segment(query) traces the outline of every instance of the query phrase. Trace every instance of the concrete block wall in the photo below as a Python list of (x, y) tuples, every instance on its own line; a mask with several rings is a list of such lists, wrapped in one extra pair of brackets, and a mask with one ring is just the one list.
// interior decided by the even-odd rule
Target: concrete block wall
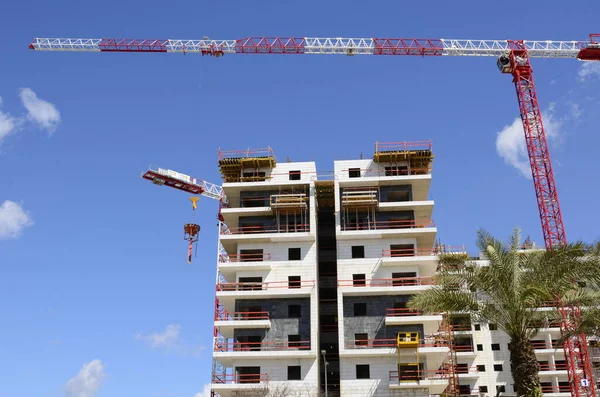
[[(310, 340), (311, 336), (311, 310), (309, 298), (295, 298), (291, 299), (237, 299), (235, 305), (236, 312), (240, 311), (240, 307), (253, 306), (260, 306), (263, 312), (268, 310), (271, 324), (270, 328), (264, 329), (238, 329), (234, 330), (234, 339), (237, 340), (239, 336), (254, 335), (261, 335), (263, 342), (284, 342), (288, 340), (288, 335), (300, 335), (300, 340), (305, 341)], [(288, 318), (288, 307), (291, 305), (300, 305), (301, 309), (301, 318)]]

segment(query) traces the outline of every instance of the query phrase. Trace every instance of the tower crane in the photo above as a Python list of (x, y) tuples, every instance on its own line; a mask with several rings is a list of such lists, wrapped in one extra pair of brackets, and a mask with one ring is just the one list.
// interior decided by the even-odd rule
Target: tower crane
[[(142, 174), (142, 178), (151, 181), (156, 185), (163, 186), (163, 185), (189, 193), (208, 197), (219, 201), (219, 211), (218, 215), (220, 222), (224, 221), (220, 211), (223, 205), (228, 205), (228, 200), (226, 194), (221, 186), (180, 173), (172, 170), (159, 168), (154, 169), (151, 166), (147, 171)], [(199, 237), (200, 228), (199, 224), (189, 223), (184, 225), (184, 239), (189, 242), (187, 258), (189, 263), (191, 263), (193, 248), (193, 244), (198, 241)], [(192, 203), (193, 212), (197, 209), (197, 204), (199, 197), (193, 196), (189, 198)]]
[[(540, 108), (533, 78), (531, 58), (573, 58), (582, 61), (600, 61), (600, 34), (589, 34), (589, 40), (575, 41), (481, 40), (443, 39), (377, 38), (339, 38), (283, 37), (250, 37), (234, 40), (214, 40), (206, 37), (199, 40), (116, 39), (112, 38), (89, 39), (75, 38), (35, 38), (28, 48), (40, 51), (61, 51), (191, 53), (219, 57), (229, 54), (240, 54), (323, 55), (327, 54), (352, 56), (358, 55), (443, 56), (464, 56), (495, 57), (497, 66), (501, 73), (512, 75), (520, 111), (546, 249), (550, 250), (567, 242), (565, 231)], [(563, 343), (572, 397), (595, 397), (595, 388), (585, 335), (581, 334), (568, 339)], [(579, 318), (579, 308), (565, 307), (558, 301), (559, 310), (562, 316), (561, 331), (566, 332), (572, 330)]]

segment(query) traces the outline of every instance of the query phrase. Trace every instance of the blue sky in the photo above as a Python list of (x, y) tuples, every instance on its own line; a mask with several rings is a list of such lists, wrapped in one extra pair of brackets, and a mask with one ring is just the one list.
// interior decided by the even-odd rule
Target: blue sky
[[(317, 161), (318, 170), (333, 170), (333, 161), (371, 154), (375, 141), (433, 139), (436, 157), (431, 197), (437, 201), (433, 216), (445, 244), (466, 244), (473, 254), (476, 229), (482, 227), (504, 238), (518, 225), (539, 244), (543, 244), (532, 182), (519, 169), (520, 124), (513, 124), (519, 111), (510, 77), (498, 73), (493, 58), (439, 58), (227, 55), (217, 59), (196, 55), (148, 54), (44, 53), (26, 49), (33, 37), (239, 38), (252, 35), (332, 37), (426, 37), (487, 39), (582, 40), (599, 28), (600, 2), (586, 1), (586, 6), (566, 7), (559, 0), (520, 6), (461, 1), (428, 4), (374, 1), (367, 5), (339, 1), (213, 2), (104, 1), (95, 4), (71, 0), (4, 1), (0, 6), (0, 98), (0, 319), (0, 397), (131, 397), (197, 397), (210, 378), (210, 351), (214, 292), (217, 202), (202, 199), (195, 220), (203, 226), (198, 256), (191, 266), (186, 264), (182, 225), (192, 219), (187, 194), (151, 185), (138, 177), (148, 164), (156, 164), (218, 183), (217, 148), (233, 149), (272, 146), (280, 160)], [(551, 130), (551, 149), (568, 239), (598, 240), (598, 212), (593, 208), (600, 190), (596, 182), (597, 158), (593, 148), (600, 146), (600, 72), (572, 60), (534, 60), (538, 93)], [(496, 143), (503, 130), (500, 147), (513, 166), (500, 156)]]

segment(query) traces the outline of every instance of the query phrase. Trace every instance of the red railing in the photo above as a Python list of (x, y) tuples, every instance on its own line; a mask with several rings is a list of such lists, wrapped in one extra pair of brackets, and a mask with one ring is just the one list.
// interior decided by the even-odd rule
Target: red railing
[(387, 308), (386, 311), (386, 316), (390, 317), (409, 316), (418, 316), (423, 315), (423, 311), (418, 310), (413, 308)]
[(225, 310), (218, 312), (216, 312), (215, 321), (232, 321), (255, 320), (269, 320), (270, 316), (268, 311), (246, 312), (228, 312)]
[(396, 229), (418, 228), (435, 227), (433, 220), (386, 220), (384, 221), (360, 222), (345, 222), (343, 225), (343, 231), (362, 230), (373, 230)]
[(300, 281), (285, 281), (263, 282), (254, 282), (220, 283), (216, 285), (217, 291), (253, 291), (258, 290), (281, 289), (298, 289), (311, 287), (315, 286), (315, 280), (302, 280)]
[(273, 233), (285, 233), (306, 232), (310, 231), (310, 224), (298, 224), (296, 225), (280, 225), (278, 228), (276, 225), (262, 226), (242, 226), (235, 228), (229, 228), (227, 233), (225, 230), (221, 230), (219, 234), (250, 234)]
[(264, 373), (259, 373), (257, 374), (213, 374), (212, 379), (212, 383), (219, 384), (236, 384), (255, 383), (259, 383), (268, 381), (268, 374)]
[(389, 371), (389, 381), (398, 381), (399, 383), (406, 382), (421, 380), (434, 379), (446, 379), (448, 376), (448, 372), (442, 369), (438, 370), (409, 369), (406, 369), (398, 371)]
[(542, 392), (543, 393), (570, 393), (570, 385), (566, 384), (568, 385), (557, 385), (559, 386), (545, 385), (541, 386)]
[(459, 374), (478, 374), (479, 372), (477, 366), (461, 366), (457, 365), (455, 368), (456, 373)]
[(214, 350), (218, 352), (230, 352), (253, 351), (267, 351), (290, 350), (310, 350), (311, 345), (310, 340), (306, 341), (286, 341), (264, 342), (239, 342), (231, 340), (226, 341), (219, 341), (215, 343)]
[(565, 363), (557, 363), (555, 364), (540, 364), (540, 371), (554, 371), (567, 370), (567, 364)]
[(560, 348), (561, 346), (557, 343), (554, 340), (550, 345), (547, 341), (539, 340), (532, 340), (531, 343), (533, 348), (536, 349), (543, 349)]
[(474, 346), (472, 345), (461, 345), (455, 344), (454, 346), (454, 350), (457, 352), (470, 352), (474, 351)]
[(252, 262), (271, 261), (271, 253), (265, 253), (263, 254), (233, 254), (231, 255), (219, 254), (219, 263), (238, 262)]
[[(397, 338), (383, 338), (381, 339), (367, 339), (345, 340), (345, 348), (348, 349), (375, 348), (397, 348)], [(433, 337), (432, 338), (419, 339), (419, 348), (430, 347), (447, 347), (448, 344), (447, 340)]]
[(372, 177), (389, 176), (400, 176), (421, 175), (430, 174), (432, 167), (424, 167), (416, 168), (418, 167), (407, 168), (396, 166), (386, 166), (390, 168), (386, 169), (385, 165), (382, 167), (362, 168), (358, 167), (354, 167), (347, 169), (342, 169), (341, 172), (348, 176), (350, 171), (358, 170), (360, 177), (349, 177), (349, 179), (355, 179)]
[(404, 278), (380, 278), (349, 280), (338, 280), (338, 287), (346, 287), (350, 286), (359, 287), (364, 287), (368, 286), (373, 287), (402, 286), (410, 286), (433, 285), (433, 277), (406, 277)]
[(452, 332), (453, 331), (470, 331), (472, 330), (471, 325), (472, 324), (450, 324)]

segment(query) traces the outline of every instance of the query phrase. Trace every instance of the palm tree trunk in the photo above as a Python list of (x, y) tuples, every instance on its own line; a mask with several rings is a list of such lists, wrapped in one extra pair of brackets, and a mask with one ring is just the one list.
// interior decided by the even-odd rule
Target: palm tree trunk
[(524, 337), (513, 337), (508, 345), (510, 356), (511, 373), (513, 378), (515, 392), (518, 397), (542, 397), (542, 392), (538, 373), (539, 371), (539, 364), (532, 345), (528, 339)]

